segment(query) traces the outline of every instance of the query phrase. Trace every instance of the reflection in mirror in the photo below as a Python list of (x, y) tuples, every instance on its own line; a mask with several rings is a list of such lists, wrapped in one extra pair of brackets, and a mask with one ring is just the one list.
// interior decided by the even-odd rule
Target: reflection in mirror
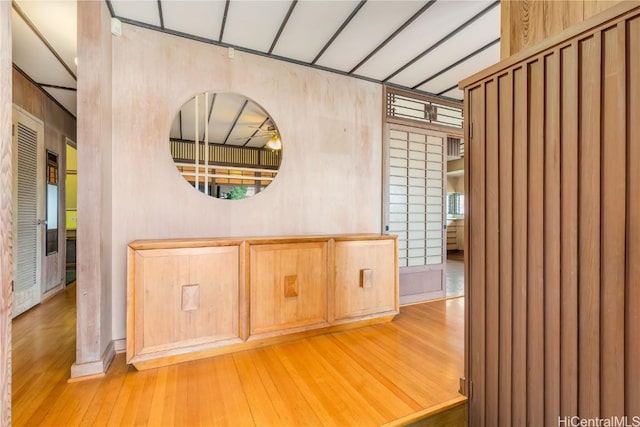
[(184, 104), (174, 118), (170, 133), (170, 150), (175, 163), (182, 176), (195, 188), (208, 195), (223, 199), (242, 199), (260, 193), (270, 184), (277, 174), (282, 159), (282, 144), (277, 126), (267, 112), (253, 101), (239, 94), (207, 92), (196, 96)]

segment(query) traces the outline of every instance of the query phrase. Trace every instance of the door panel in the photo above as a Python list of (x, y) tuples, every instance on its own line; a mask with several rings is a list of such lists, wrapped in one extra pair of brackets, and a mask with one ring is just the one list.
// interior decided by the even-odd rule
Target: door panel
[(15, 204), (14, 213), (14, 234), (16, 238), (14, 261), (15, 280), (14, 285), (12, 317), (16, 316), (41, 302), (41, 279), (42, 253), (44, 206), (44, 168), (43, 123), (18, 109), (14, 109), (13, 151), (14, 161), (13, 188)]
[(446, 167), (444, 150), (446, 135), (438, 132), (396, 125), (389, 125), (387, 131), (386, 167), (385, 174), (385, 204), (386, 232), (398, 235), (400, 276), (400, 303), (404, 304), (442, 297), (444, 296), (444, 271), (446, 263), (444, 220), (445, 181)]
[(327, 323), (327, 277), (326, 268), (328, 248), (326, 242), (308, 242), (306, 243), (260, 244), (251, 246), (250, 250), (251, 334), (276, 332), (294, 328)]

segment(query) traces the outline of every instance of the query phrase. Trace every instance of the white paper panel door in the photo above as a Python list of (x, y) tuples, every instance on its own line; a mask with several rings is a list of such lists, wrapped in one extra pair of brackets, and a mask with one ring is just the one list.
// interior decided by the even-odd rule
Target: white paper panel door
[(394, 125), (390, 125), (387, 135), (386, 213), (386, 229), (388, 233), (398, 235), (400, 276), (400, 301), (403, 304), (444, 297), (445, 244), (444, 221), (444, 208), (446, 165), (445, 147), (446, 134)]
[(43, 125), (24, 113), (14, 110), (13, 150), (14, 168), (14, 227), (15, 236), (14, 269), (15, 274), (12, 317), (16, 316), (41, 302), (42, 227), (38, 220), (43, 218), (43, 197), (44, 179), (42, 175), (43, 165)]

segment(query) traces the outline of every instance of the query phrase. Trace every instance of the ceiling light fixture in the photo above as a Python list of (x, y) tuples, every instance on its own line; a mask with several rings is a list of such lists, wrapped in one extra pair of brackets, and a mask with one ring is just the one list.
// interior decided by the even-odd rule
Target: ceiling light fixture
[(277, 133), (273, 133), (275, 134), (268, 140), (264, 147), (268, 149), (275, 150), (281, 150), (282, 148), (282, 143)]

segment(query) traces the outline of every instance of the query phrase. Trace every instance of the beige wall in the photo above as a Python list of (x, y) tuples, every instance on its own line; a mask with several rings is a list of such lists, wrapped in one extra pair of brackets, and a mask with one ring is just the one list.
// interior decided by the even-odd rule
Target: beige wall
[[(66, 153), (65, 136), (75, 141), (76, 133), (76, 121), (74, 117), (56, 104), (38, 88), (19, 72), (13, 69), (13, 103), (44, 122), (44, 148), (58, 154), (59, 172), (58, 252), (47, 256), (43, 255), (43, 270), (42, 274), (45, 292), (49, 291), (59, 285), (64, 284), (65, 276), (65, 256), (66, 248), (64, 216), (65, 182), (64, 176)], [(43, 241), (43, 252), (45, 246)]]
[[(381, 232), (382, 90), (380, 85), (236, 51), (234, 59), (228, 59), (226, 49), (123, 24), (123, 36), (113, 39), (113, 232), (112, 236), (113, 270), (113, 338), (125, 337), (126, 244), (134, 239), (183, 237), (295, 235)], [(195, 94), (205, 91), (231, 91), (246, 95), (261, 105), (272, 115), (280, 130), (284, 146), (282, 166), (276, 180), (261, 195), (241, 201), (218, 200), (198, 193), (180, 176), (173, 163), (168, 147), (170, 124), (181, 105)]]

